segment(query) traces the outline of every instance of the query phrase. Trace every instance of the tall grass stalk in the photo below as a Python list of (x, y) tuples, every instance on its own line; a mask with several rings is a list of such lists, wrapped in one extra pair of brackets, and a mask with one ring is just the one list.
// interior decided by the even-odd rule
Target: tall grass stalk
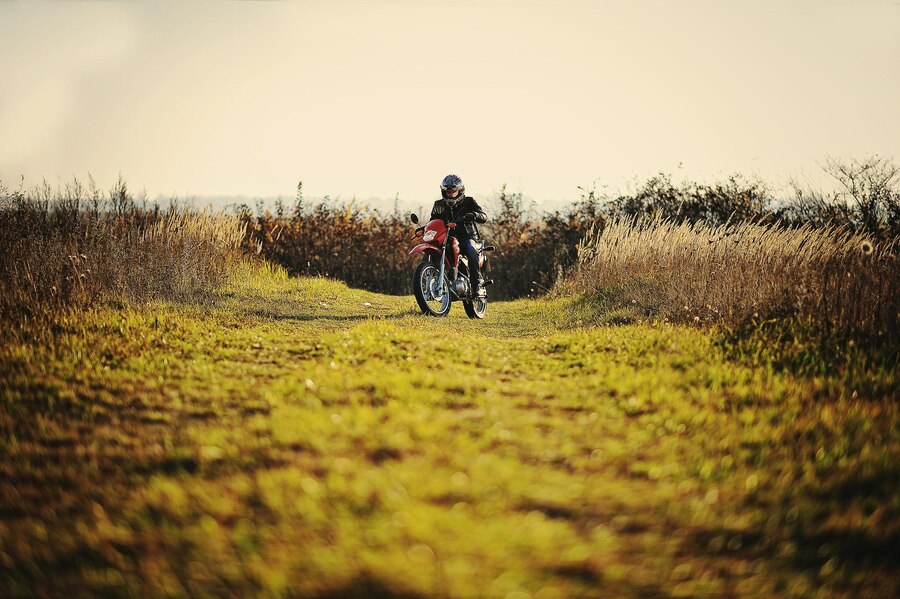
[(671, 222), (654, 219), (622, 219), (609, 221), (602, 234), (590, 233), (579, 246), (577, 265), (556, 291), (587, 294), (609, 308), (631, 306), (643, 315), (683, 322), (719, 323), (732, 327), (743, 327), (770, 319), (789, 317), (808, 323), (830, 337), (897, 344), (899, 334), (898, 317), (900, 310), (900, 239), (872, 241), (845, 228), (795, 228), (745, 223), (716, 226)]
[(238, 255), (243, 232), (237, 219), (226, 215), (183, 209), (172, 205), (167, 209), (138, 207), (122, 181), (107, 195), (87, 191), (76, 182), (62, 190), (53, 191), (46, 186), (28, 193), (0, 190), (0, 241), (4, 249), (0, 262), (0, 314), (6, 319), (27, 318), (68, 306), (89, 304), (102, 297), (121, 299), (179, 298), (209, 289), (224, 281)]

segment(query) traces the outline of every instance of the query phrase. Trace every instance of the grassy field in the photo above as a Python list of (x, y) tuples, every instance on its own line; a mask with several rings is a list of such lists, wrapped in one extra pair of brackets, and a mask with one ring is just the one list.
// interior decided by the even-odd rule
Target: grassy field
[(321, 279), (289, 279), (276, 271), (249, 270), (203, 305), (170, 303), (96, 308), (64, 318), (50, 328), (5, 331), (0, 352), (0, 596), (102, 595), (127, 596), (478, 596), (520, 598), (584, 596), (897, 596), (900, 592), (900, 432), (895, 372), (882, 373), (879, 397), (849, 387), (836, 377), (801, 377), (732, 357), (711, 330), (664, 324), (630, 324), (628, 313), (600, 314), (573, 300), (528, 300), (490, 305), (487, 321), (471, 322), (457, 305), (447, 320), (417, 316), (413, 299), (370, 294)]

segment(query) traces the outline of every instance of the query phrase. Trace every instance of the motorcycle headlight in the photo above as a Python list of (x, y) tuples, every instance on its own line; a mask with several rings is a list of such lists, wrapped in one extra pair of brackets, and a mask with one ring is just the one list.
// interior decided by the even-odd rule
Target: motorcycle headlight
[(423, 241), (428, 242), (432, 241), (436, 236), (437, 231), (435, 230), (426, 230), (424, 233), (423, 237)]

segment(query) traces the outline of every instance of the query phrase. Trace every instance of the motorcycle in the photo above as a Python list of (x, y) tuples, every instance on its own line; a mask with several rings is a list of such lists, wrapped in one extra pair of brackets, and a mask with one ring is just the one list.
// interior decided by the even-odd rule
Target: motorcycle
[[(422, 253), (422, 262), (416, 267), (413, 277), (414, 294), (422, 313), (437, 317), (447, 316), (453, 301), (461, 301), (468, 317), (474, 319), (483, 319), (487, 309), (487, 297), (477, 297), (474, 282), (470, 279), (468, 259), (465, 255), (460, 255), (459, 241), (449, 234), (459, 223), (440, 219), (433, 219), (424, 226), (416, 229), (413, 240), (422, 239), (408, 254)], [(479, 263), (482, 274), (488, 270), (488, 261), (485, 253), (496, 249), (490, 245), (485, 245), (483, 241), (478, 241), (475, 246), (479, 251)], [(413, 224), (418, 224), (419, 220), (416, 214), (411, 214), (410, 218)], [(492, 285), (493, 280), (484, 280), (484, 286)]]

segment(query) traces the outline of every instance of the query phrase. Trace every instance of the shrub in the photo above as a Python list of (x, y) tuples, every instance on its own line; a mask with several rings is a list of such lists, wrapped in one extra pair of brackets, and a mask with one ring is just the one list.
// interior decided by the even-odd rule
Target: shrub
[(790, 202), (774, 213), (777, 219), (795, 226), (806, 224), (817, 226), (844, 226), (863, 232), (871, 238), (886, 239), (900, 236), (900, 167), (889, 160), (873, 156), (860, 160), (843, 160), (829, 159), (823, 167), (826, 173), (832, 177), (837, 185), (834, 191), (827, 193), (799, 185), (796, 181), (792, 182), (793, 196)]
[(498, 197), (498, 214), (483, 227), (486, 236), (498, 248), (491, 259), (498, 286), (490, 291), (493, 296), (502, 299), (539, 295), (550, 289), (561, 274), (576, 262), (578, 244), (590, 229), (601, 230), (604, 222), (599, 201), (593, 191), (585, 192), (581, 199), (563, 210), (540, 214), (525, 208), (522, 192), (510, 192), (503, 186)]
[(770, 214), (769, 207), (771, 202), (765, 185), (761, 181), (747, 180), (737, 173), (725, 181), (709, 185), (687, 181), (678, 186), (673, 184), (670, 175), (661, 173), (645, 181), (633, 194), (608, 199), (604, 207), (604, 212), (609, 218), (650, 217), (678, 223), (693, 223), (702, 222), (714, 226), (732, 222), (741, 222), (758, 220)]
[(245, 250), (281, 265), (294, 275), (322, 275), (342, 280), (352, 286), (380, 292), (399, 294), (411, 293), (411, 276), (413, 259), (407, 255), (411, 247), (414, 228), (407, 215), (396, 210), (386, 215), (359, 205), (354, 202), (342, 204), (325, 201), (310, 206), (303, 198), (301, 182), (298, 188), (295, 204), (290, 214), (277, 206), (275, 215), (258, 207), (255, 215), (246, 204), (238, 208), (238, 216), (245, 234), (243, 244)]

